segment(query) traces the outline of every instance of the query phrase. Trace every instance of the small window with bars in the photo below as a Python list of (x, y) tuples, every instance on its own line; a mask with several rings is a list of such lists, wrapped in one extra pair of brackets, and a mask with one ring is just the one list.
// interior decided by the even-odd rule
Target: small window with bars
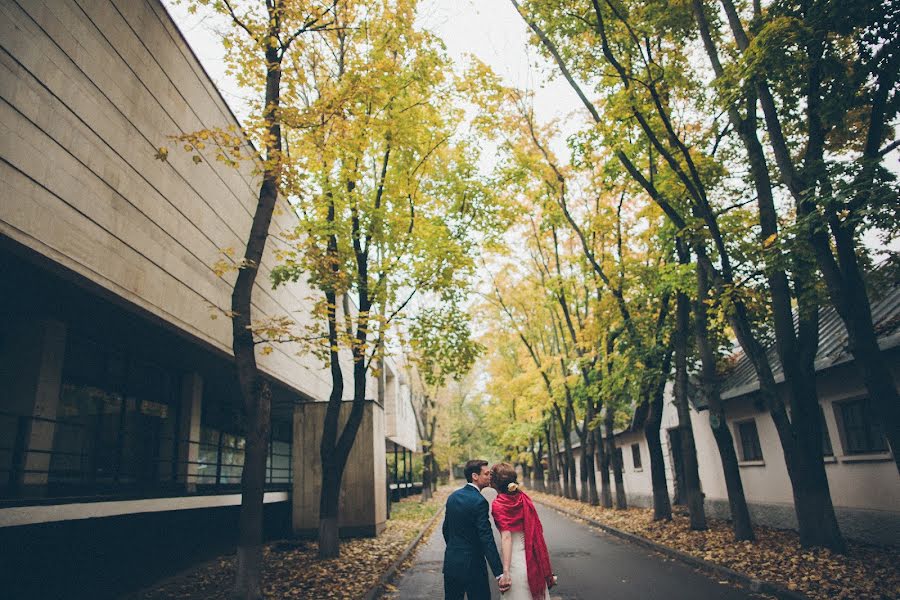
[(642, 467), (641, 457), (640, 450), (640, 445), (637, 443), (631, 445), (631, 449), (634, 469), (641, 469)]
[(744, 461), (763, 461), (763, 455), (760, 444), (757, 428), (755, 421), (753, 419), (737, 423), (738, 435), (741, 446), (741, 459)]
[(888, 448), (881, 425), (872, 415), (868, 398), (859, 399), (835, 403), (835, 410), (840, 426), (845, 454), (858, 454), (886, 452)]

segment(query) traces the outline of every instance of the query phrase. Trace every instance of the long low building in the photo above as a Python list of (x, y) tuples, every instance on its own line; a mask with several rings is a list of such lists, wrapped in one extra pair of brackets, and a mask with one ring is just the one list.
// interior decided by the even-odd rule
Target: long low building
[[(871, 543), (896, 545), (900, 539), (900, 476), (879, 422), (872, 413), (862, 379), (849, 351), (846, 329), (834, 309), (823, 307), (820, 322), (820, 343), (816, 361), (818, 391), (823, 423), (822, 453), (833, 503), (840, 528), (846, 537)], [(774, 422), (758, 396), (759, 384), (749, 360), (739, 352), (722, 384), (727, 420), (734, 439), (746, 499), (754, 522), (779, 528), (797, 528), (790, 481)], [(708, 514), (720, 518), (731, 517), (721, 464), (703, 396), (692, 386), (690, 417), (697, 450), (700, 480)], [(630, 505), (653, 506), (649, 451), (643, 431), (642, 413), (637, 412), (637, 422), (615, 437), (623, 468), (624, 487)], [(900, 286), (894, 285), (879, 295), (872, 308), (882, 352), (889, 362), (896, 381), (900, 382)], [(661, 437), (669, 493), (673, 502), (683, 502), (683, 471), (679, 424), (670, 382), (667, 386), (661, 428)], [(787, 395), (783, 372), (773, 346), (768, 353), (782, 394)]]
[[(0, 589), (11, 598), (111, 598), (199, 559), (233, 548), (244, 454), (244, 420), (231, 351), (230, 296), (235, 272), (218, 277), (215, 263), (242, 252), (256, 204), (258, 184), (252, 163), (230, 167), (211, 159), (195, 164), (187, 154), (173, 148), (165, 162), (154, 158), (171, 134), (238, 126), (238, 122), (159, 0), (0, 0), (0, 353)], [(320, 470), (317, 441), (332, 379), (325, 365), (297, 345), (276, 343), (272, 353), (258, 356), (261, 372), (273, 386), (272, 432), (267, 466), (265, 519), (268, 536), (312, 535), (317, 519)], [(387, 516), (386, 445), (397, 443), (407, 457), (417, 445), (410, 401), (395, 384), (380, 388), (372, 378), (366, 417), (345, 478), (341, 523), (344, 533), (370, 535), (380, 532)], [(303, 281), (273, 289), (268, 279), (282, 240), (270, 236), (253, 296), (254, 319), (290, 315), (303, 327), (313, 318), (310, 298), (316, 295)], [(297, 220), (282, 199), (270, 231), (275, 234), (292, 229)], [(402, 370), (389, 360), (383, 372), (398, 383)]]

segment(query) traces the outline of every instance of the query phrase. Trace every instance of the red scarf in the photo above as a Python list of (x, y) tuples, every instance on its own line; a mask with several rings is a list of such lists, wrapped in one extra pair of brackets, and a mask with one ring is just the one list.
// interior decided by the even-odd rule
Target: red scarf
[(543, 529), (532, 501), (524, 492), (518, 491), (510, 494), (500, 493), (492, 503), (492, 514), (499, 531), (524, 531), (527, 577), (533, 600), (543, 600), (545, 587), (552, 585), (552, 569), (543, 533)]

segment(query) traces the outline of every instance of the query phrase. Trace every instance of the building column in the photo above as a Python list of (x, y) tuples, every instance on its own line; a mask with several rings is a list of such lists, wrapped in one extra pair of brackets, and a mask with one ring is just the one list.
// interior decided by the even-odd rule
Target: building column
[(391, 495), (392, 501), (399, 501), (401, 491), (400, 484), (400, 479), (398, 475), (399, 462), (398, 451), (398, 446), (396, 442), (393, 442), (393, 454), (394, 458), (393, 471), (393, 484), (396, 486)]
[[(363, 418), (344, 470), (340, 494), (338, 524), (341, 537), (376, 536), (385, 529), (387, 514), (385, 491), (387, 473), (383, 408), (376, 402), (366, 400)], [(294, 534), (300, 537), (316, 537), (318, 530), (322, 467), (319, 452), (327, 402), (306, 402), (294, 406), (292, 454), (292, 520)], [(353, 403), (348, 401), (342, 403), (338, 426), (343, 427), (348, 419)]]
[(180, 395), (177, 468), (177, 481), (184, 485), (186, 492), (192, 492), (196, 491), (199, 473), (199, 453), (203, 384), (202, 376), (195, 372), (189, 372), (182, 377)]
[(404, 482), (403, 497), (408, 497), (410, 492), (409, 483), (409, 450), (404, 447), (403, 450), (403, 455), (404, 469), (403, 478)]
[(45, 491), (48, 480), (60, 395), (67, 329), (64, 323), (53, 320), (34, 320), (24, 319), (11, 324), (0, 354), (2, 369), (0, 384), (7, 393), (0, 410), (15, 416), (4, 416), (4, 428), (13, 446), (10, 462), (9, 482), (14, 490), (31, 495), (40, 495)]

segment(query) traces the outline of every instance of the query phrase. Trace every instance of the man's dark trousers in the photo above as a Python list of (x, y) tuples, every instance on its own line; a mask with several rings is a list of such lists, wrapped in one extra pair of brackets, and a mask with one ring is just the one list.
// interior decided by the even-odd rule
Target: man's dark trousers
[(445, 600), (462, 600), (464, 595), (470, 600), (489, 600), (491, 595), (485, 563), (485, 557), (496, 578), (503, 573), (501, 560), (495, 544), (488, 517), (488, 502), (474, 486), (468, 484), (448, 497), (442, 531), (447, 547), (445, 553), (443, 570), (445, 591)]

